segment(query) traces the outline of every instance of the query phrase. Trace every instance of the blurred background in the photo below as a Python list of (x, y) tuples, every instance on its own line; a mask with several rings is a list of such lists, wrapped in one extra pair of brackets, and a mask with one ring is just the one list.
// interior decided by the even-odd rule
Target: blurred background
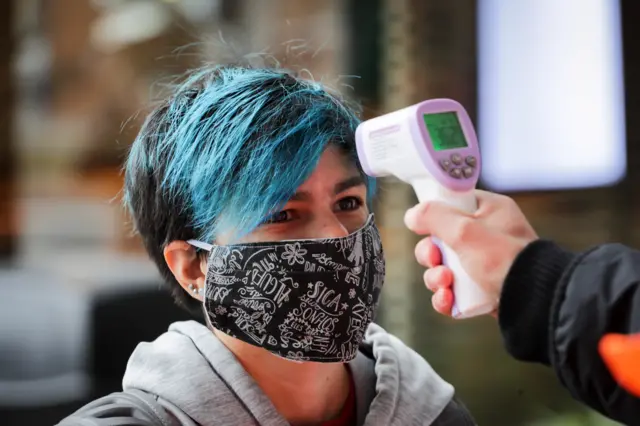
[[(205, 61), (223, 62), (234, 56), (268, 51), (285, 66), (303, 70), (364, 103), (366, 119), (428, 98), (447, 97), (461, 101), (476, 123), (485, 162), (481, 187), (513, 195), (543, 237), (552, 238), (574, 250), (610, 240), (639, 246), (640, 136), (640, 26), (632, 25), (640, 15), (640, 3), (632, 0), (220, 0), (7, 0), (0, 2), (0, 388), (0, 425), (52, 425), (91, 399), (120, 389), (120, 381), (128, 356), (139, 341), (155, 339), (172, 321), (190, 318), (174, 306), (120, 208), (118, 196), (122, 183), (121, 164), (150, 100), (158, 95), (162, 83)], [(506, 356), (494, 319), (479, 319), (457, 322), (434, 315), (412, 251), (417, 238), (405, 230), (401, 217), (416, 200), (411, 189), (390, 179), (384, 182), (377, 203), (388, 260), (388, 273), (379, 322), (421, 353), (457, 390), (481, 425), (607, 425), (605, 420), (575, 404), (545, 368), (517, 363)]]

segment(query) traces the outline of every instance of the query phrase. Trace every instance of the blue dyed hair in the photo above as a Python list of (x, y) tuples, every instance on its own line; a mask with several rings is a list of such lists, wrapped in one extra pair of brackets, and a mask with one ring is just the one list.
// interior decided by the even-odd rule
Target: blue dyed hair
[(124, 201), (145, 244), (147, 250), (167, 281), (174, 284), (174, 295), (181, 304), (188, 305), (191, 300), (176, 282), (164, 260), (163, 249), (171, 241), (194, 238), (212, 243), (222, 231), (240, 236), (252, 231), (269, 215), (283, 206), (313, 171), (328, 143), (338, 146), (360, 171), (368, 188), (369, 203), (374, 192), (374, 180), (364, 174), (358, 163), (354, 138), (359, 119), (356, 111), (340, 95), (329, 90), (319, 83), (302, 79), (284, 70), (251, 68), (236, 66), (221, 66), (195, 71), (177, 87), (172, 95), (153, 110), (146, 120), (131, 148), (125, 167)]

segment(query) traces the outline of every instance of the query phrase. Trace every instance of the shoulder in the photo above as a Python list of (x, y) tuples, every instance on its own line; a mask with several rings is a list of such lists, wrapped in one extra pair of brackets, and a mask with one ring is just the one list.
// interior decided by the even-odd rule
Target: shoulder
[(61, 421), (57, 426), (110, 426), (117, 419), (118, 424), (125, 425), (150, 426), (196, 426), (196, 424), (176, 407), (156, 396), (138, 390), (120, 391), (97, 399), (81, 408), (77, 411)]
[[(372, 411), (396, 412), (386, 424), (406, 424), (408, 418), (428, 422), (433, 420), (432, 426), (472, 426), (476, 424), (468, 410), (460, 400), (456, 398), (453, 386), (441, 377), (421, 355), (407, 346), (399, 339), (375, 324), (371, 324), (367, 331), (365, 340), (360, 351), (374, 360), (377, 384), (376, 402), (370, 407)], [(415, 389), (420, 389), (420, 393), (416, 394)], [(391, 411), (388, 407), (394, 407)]]

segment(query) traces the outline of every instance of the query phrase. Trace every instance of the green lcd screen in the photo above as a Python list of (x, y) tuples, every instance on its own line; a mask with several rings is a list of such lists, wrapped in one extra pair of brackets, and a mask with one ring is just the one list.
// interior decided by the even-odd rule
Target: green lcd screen
[(456, 112), (448, 112), (444, 113), (424, 114), (424, 121), (432, 141), (432, 144), (435, 151), (439, 151), (458, 148), (463, 148), (468, 146), (465, 136)]

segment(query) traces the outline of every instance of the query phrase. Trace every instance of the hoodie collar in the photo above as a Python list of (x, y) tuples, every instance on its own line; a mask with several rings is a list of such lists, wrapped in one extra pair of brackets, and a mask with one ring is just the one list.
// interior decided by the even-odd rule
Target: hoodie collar
[[(289, 426), (268, 398), (223, 343), (206, 326), (194, 321), (172, 323), (168, 331), (153, 342), (139, 344), (131, 356), (123, 380), (123, 389), (137, 389), (158, 396), (178, 407), (200, 425), (229, 424), (276, 426)], [(438, 376), (425, 360), (399, 340), (372, 323), (367, 330), (362, 349), (350, 364), (356, 386), (358, 424), (397, 426), (416, 423), (428, 425), (436, 419), (453, 397), (453, 387)]]

